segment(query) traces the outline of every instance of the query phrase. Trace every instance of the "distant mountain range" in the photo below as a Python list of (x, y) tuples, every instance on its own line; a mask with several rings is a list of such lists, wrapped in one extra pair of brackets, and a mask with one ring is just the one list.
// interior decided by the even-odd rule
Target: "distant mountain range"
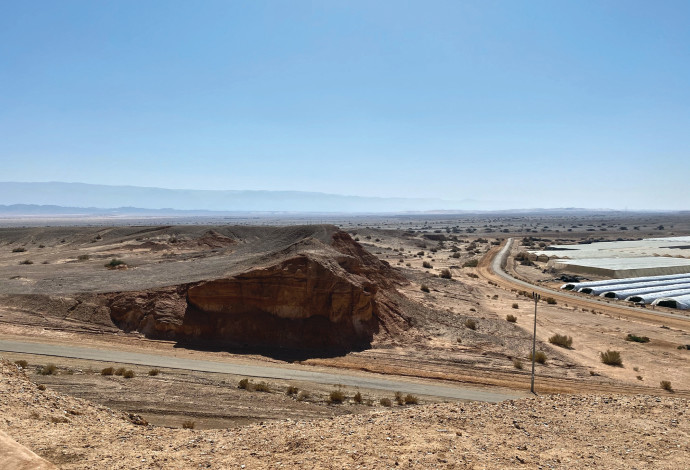
[[(34, 183), (0, 182), (0, 205), (9, 206), (4, 211), (18, 213), (22, 211), (52, 213), (85, 212), (97, 212), (103, 208), (117, 208), (108, 211), (140, 212), (147, 210), (168, 213), (176, 211), (213, 212), (286, 212), (365, 213), (440, 210), (459, 210), (476, 208), (476, 201), (450, 201), (438, 199), (362, 197), (298, 191), (216, 190), (191, 190), (128, 186), (116, 186), (75, 183), (49, 182)], [(41, 209), (28, 206), (48, 206)]]

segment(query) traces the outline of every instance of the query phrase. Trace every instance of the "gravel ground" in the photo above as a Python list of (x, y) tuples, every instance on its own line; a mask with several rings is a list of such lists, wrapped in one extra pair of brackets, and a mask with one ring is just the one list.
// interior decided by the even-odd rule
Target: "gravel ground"
[(288, 420), (224, 430), (184, 430), (132, 424), (127, 415), (83, 400), (61, 395), (49, 389), (40, 390), (13, 364), (4, 361), (0, 366), (0, 429), (41, 456), (65, 469), (202, 468), (333, 468), (534, 468), (681, 469), (690, 466), (690, 426), (687, 400), (668, 396), (580, 396), (552, 395), (506, 402), (494, 405), (477, 403), (399, 406), (355, 416), (342, 416), (320, 420)]

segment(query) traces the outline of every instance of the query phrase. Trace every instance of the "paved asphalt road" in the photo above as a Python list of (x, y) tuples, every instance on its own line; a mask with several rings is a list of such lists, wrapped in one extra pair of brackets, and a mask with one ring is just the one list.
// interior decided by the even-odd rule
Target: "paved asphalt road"
[(367, 374), (352, 375), (343, 373), (328, 373), (308, 370), (307, 368), (285, 368), (181, 358), (161, 355), (130, 352), (126, 351), (66, 346), (53, 344), (0, 340), (0, 351), (60, 357), (139, 365), (144, 366), (230, 374), (261, 378), (303, 381), (324, 384), (340, 384), (347, 386), (431, 396), (457, 400), (470, 400), (488, 402), (498, 402), (525, 396), (519, 392), (496, 392), (483, 389), (386, 379), (379, 375)]
[[(520, 284), (529, 290), (535, 291), (541, 294), (550, 294), (554, 292), (549, 289), (539, 287), (529, 283), (513, 277), (504, 271), (501, 267), (503, 261), (508, 254), (513, 243), (513, 239), (509, 238), (504, 246), (494, 258), (491, 265), (491, 269), (498, 275), (509, 281)], [(623, 302), (616, 302), (615, 307), (630, 310), (634, 312), (679, 319), (688, 321), (689, 317), (685, 315), (649, 310), (649, 309), (642, 311), (638, 308), (626, 306)], [(595, 305), (600, 305), (599, 301), (595, 300), (595, 298), (589, 299), (567, 293), (566, 291), (562, 291), (558, 294), (581, 301), (588, 301)]]

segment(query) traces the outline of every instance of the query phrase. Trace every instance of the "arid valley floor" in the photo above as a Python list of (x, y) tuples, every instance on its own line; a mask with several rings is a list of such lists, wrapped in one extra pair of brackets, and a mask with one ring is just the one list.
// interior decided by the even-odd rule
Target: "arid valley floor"
[[(542, 214), (446, 215), (300, 219), (107, 221), (95, 220), (58, 226), (54, 221), (4, 221), (0, 233), (0, 455), (6, 455), (7, 466), (31, 460), (30, 468), (251, 468), (515, 468), (685, 468), (690, 466), (690, 315), (679, 310), (621, 308), (620, 304), (559, 293), (559, 275), (538, 262), (524, 267), (513, 257), (531, 247), (592, 241), (690, 235), (690, 217), (683, 214)], [(505, 271), (549, 291), (552, 302), (538, 302), (537, 349), (545, 354), (545, 363), (536, 365), (536, 395), (529, 394), (534, 303), (519, 286), (496, 274), (490, 263), (510, 237), (512, 244)], [(622, 367), (602, 364), (600, 352), (620, 351)], [(562, 348), (548, 342), (555, 333), (572, 337), (572, 347)], [(628, 333), (651, 339), (647, 344), (626, 341)]]

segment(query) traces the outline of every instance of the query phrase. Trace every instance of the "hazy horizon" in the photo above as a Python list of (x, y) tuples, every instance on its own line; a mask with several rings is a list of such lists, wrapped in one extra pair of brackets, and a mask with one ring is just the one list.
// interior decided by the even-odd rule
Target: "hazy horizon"
[(17, 2), (6, 4), (0, 22), (0, 156), (5, 182), (73, 181), (94, 184), (198, 190), (300, 191), (368, 198), (429, 199), (462, 203), (462, 209), (497, 209), (574, 207), (643, 210), (687, 210), (690, 199), (686, 175), (690, 174), (690, 28), (690, 3), (672, 0), (657, 4), (637, 1), (583, 2), (508, 1), (368, 2), (231, 2), (211, 0), (200, 4), (172, 1), (98, 3), (78, 0), (66, 2)]

